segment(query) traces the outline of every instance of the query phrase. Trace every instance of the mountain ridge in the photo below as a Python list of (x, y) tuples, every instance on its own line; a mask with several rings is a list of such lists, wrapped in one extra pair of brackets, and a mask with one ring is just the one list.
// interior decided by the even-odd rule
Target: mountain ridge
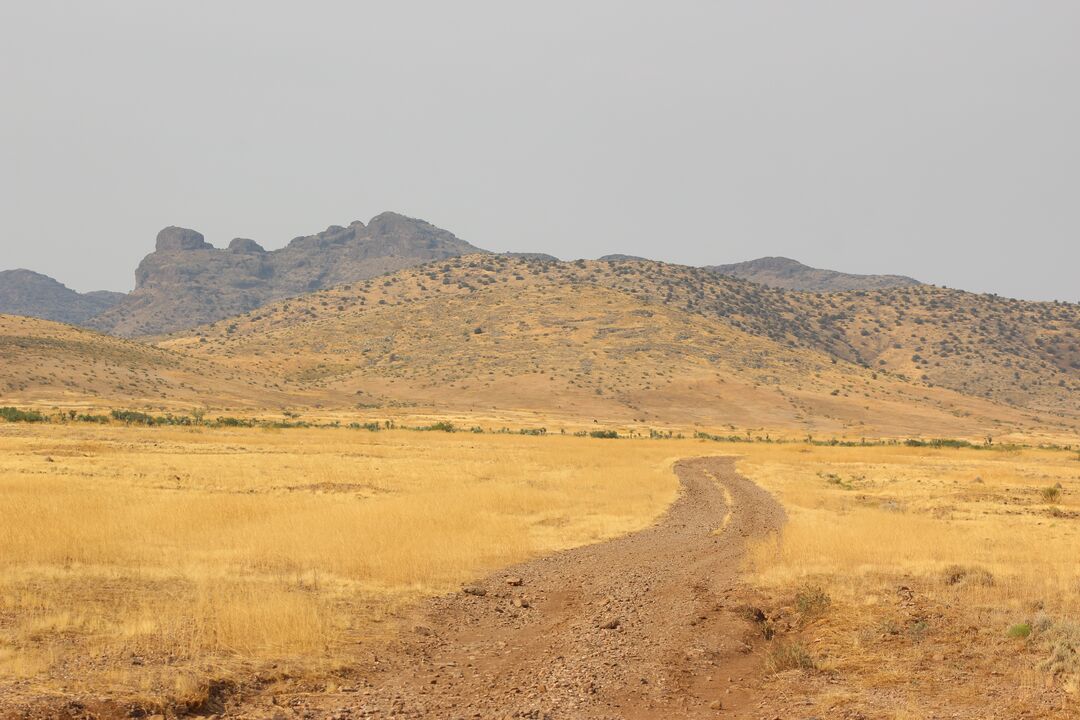
[(77, 325), (82, 324), (121, 301), (126, 295), (109, 291), (96, 291), (81, 293), (71, 289), (54, 278), (31, 270), (19, 268), (10, 270), (0, 270), (0, 314), (27, 316)]
[[(914, 411), (904, 406), (927, 404), (960, 418), (978, 409), (988, 427), (1005, 415), (1004, 407), (1076, 420), (1080, 384), (1080, 306), (1013, 301), (923, 285), (864, 292), (817, 295), (772, 288), (694, 268), (647, 261), (556, 263), (491, 255), (469, 255), (410, 268), (386, 277), (340, 286), (272, 304), (246, 314), (160, 340), (162, 346), (223, 363), (355, 395), (366, 403), (452, 401), (470, 406), (523, 406), (560, 402), (565, 407), (601, 407), (639, 418), (678, 413), (688, 417), (749, 418), (756, 406), (767, 417), (781, 396), (792, 418), (836, 416), (842, 406), (851, 423), (886, 402), (897, 416)], [(738, 386), (737, 400), (719, 400)]]
[(165, 333), (243, 313), (272, 301), (347, 282), (371, 278), (428, 261), (464, 254), (486, 252), (427, 222), (386, 211), (366, 224), (357, 220), (346, 226), (332, 225), (320, 233), (294, 238), (283, 248), (268, 251), (252, 239), (236, 238), (224, 250), (212, 246), (196, 231), (175, 226), (166, 227), (157, 235), (155, 250), (141, 261), (135, 273), (136, 287), (125, 299), (88, 322), (89, 327), (125, 337)]
[(917, 285), (924, 284), (910, 277), (898, 275), (877, 275), (855, 274), (811, 267), (793, 259), (780, 256), (768, 256), (733, 264), (705, 266), (707, 270), (723, 275), (738, 277), (772, 287), (811, 292), (831, 292), (882, 289), (892, 287)]

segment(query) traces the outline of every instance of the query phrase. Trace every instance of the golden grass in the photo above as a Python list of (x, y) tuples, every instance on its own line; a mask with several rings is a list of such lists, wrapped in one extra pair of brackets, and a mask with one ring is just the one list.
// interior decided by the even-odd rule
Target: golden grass
[(178, 667), (227, 667), (234, 663), (293, 657), (307, 663), (332, 662), (344, 655), (344, 648), (378, 634), (380, 625), (417, 597), (448, 591), (472, 576), (540, 554), (628, 532), (650, 523), (675, 497), (678, 482), (670, 469), (678, 451), (664, 442), (611, 443), (587, 438), (338, 430), (228, 430), (0, 425), (0, 628), (0, 677), (32, 677), (51, 687), (101, 689), (108, 677), (119, 691), (169, 694), (162, 686)]
[[(777, 495), (790, 516), (783, 535), (755, 546), (749, 564), (755, 581), (769, 592), (777, 605), (788, 604), (798, 587), (822, 585), (835, 601), (828, 614), (804, 633), (828, 683), (805, 676), (776, 676), (774, 696), (820, 684), (815, 699), (818, 715), (865, 711), (880, 717), (923, 717), (942, 705), (977, 712), (989, 698), (1001, 695), (1000, 717), (1026, 711), (1036, 717), (1065, 717), (1074, 712), (1080, 662), (1075, 653), (1055, 667), (1048, 659), (1080, 625), (1080, 466), (1076, 453), (1027, 449), (1020, 451), (910, 448), (906, 447), (857, 448), (755, 445), (740, 449), (739, 470)], [(1027, 622), (1035, 629), (1029, 638), (1009, 638), (1010, 627)], [(1042, 490), (1060, 485), (1064, 491), (1056, 502), (1047, 502)]]
[[(1042, 710), (1076, 685), (1067, 634), (1080, 625), (1080, 463), (1075, 452), (866, 447), (658, 440), (606, 441), (589, 438), (402, 431), (218, 429), (0, 425), (0, 684), (23, 678), (22, 692), (82, 692), (154, 698), (198, 697), (205, 680), (273, 662), (322, 677), (363, 643), (388, 635), (415, 599), (451, 590), (471, 577), (536, 555), (625, 533), (651, 523), (676, 495), (675, 459), (703, 455), (740, 455), (739, 470), (778, 496), (790, 516), (784, 534), (752, 549), (749, 576), (788, 620), (798, 587), (822, 586), (833, 601), (818, 617), (797, 619), (779, 640), (804, 649), (813, 666), (779, 672), (765, 686), (768, 703), (791, 697), (812, 698), (812, 706), (775, 710), (824, 716), (926, 717), (940, 707), (981, 709), (985, 696), (1001, 695), (1000, 716), (1067, 717)], [(1032, 623), (1030, 638), (1009, 638), (1010, 626)], [(1063, 494), (1049, 503), (1041, 490), (1059, 484)], [(1066, 653), (1065, 663), (1050, 663), (1055, 648)], [(952, 565), (969, 573), (951, 583)]]

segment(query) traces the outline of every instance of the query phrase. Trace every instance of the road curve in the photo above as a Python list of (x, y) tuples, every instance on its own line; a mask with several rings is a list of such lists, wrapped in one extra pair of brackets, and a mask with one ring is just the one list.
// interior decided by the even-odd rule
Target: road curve
[(784, 521), (784, 511), (769, 494), (735, 472), (733, 459), (712, 457), (679, 461), (675, 468), (683, 490), (657, 525), (611, 541), (561, 552), (494, 573), (463, 592), (431, 600), (420, 608), (413, 628), (343, 679), (340, 692), (295, 692), (279, 687), (232, 698), (225, 716), (240, 718), (545, 718), (680, 718), (751, 717), (753, 680), (760, 666), (753, 630), (739, 608), (740, 571), (749, 541), (778, 531)]

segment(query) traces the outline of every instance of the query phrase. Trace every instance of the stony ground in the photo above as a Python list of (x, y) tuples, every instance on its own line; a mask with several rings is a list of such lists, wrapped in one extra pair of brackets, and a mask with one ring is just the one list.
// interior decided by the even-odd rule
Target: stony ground
[(661, 522), (652, 528), (609, 542), (568, 551), (514, 567), (466, 587), (458, 594), (433, 600), (420, 612), (410, 633), (371, 661), (370, 670), (335, 692), (298, 693), (285, 686), (269, 686), (224, 712), (239, 718), (674, 718), (753, 717), (761, 654), (753, 649), (757, 633), (745, 618), (739, 585), (739, 570), (748, 539), (777, 530), (785, 517), (779, 505), (766, 493), (735, 473), (731, 459), (712, 458), (683, 461), (676, 468), (685, 490)]

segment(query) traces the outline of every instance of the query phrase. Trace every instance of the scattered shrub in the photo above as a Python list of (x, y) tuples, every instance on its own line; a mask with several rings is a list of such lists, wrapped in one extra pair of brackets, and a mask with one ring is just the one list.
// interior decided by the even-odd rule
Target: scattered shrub
[(455, 425), (448, 421), (440, 421), (421, 429), (429, 431), (438, 431), (451, 433), (456, 431)]
[(351, 429), (364, 430), (372, 432), (379, 432), (382, 428), (379, 422), (360, 423), (351, 423), (347, 426)]
[(942, 581), (947, 585), (976, 585), (986, 587), (994, 586), (994, 577), (989, 571), (983, 568), (975, 567), (969, 567), (958, 565), (951, 565), (942, 570)]
[(1072, 623), (1058, 623), (1048, 622), (1045, 631), (1041, 631), (1041, 640), (1049, 651), (1049, 655), (1040, 665), (1040, 669), (1054, 675), (1073, 675), (1080, 674), (1080, 625)]
[(128, 410), (111, 410), (111, 417), (115, 420), (129, 424), (141, 424), (149, 426), (155, 424), (152, 416), (141, 412)]
[(919, 619), (912, 622), (908, 628), (908, 634), (913, 642), (921, 642), (929, 631), (930, 627), (928, 622), (923, 619)]
[(1031, 625), (1027, 623), (1020, 623), (1012, 626), (1007, 630), (1007, 635), (1012, 638), (1025, 638), (1029, 637), (1032, 631)]
[(617, 432), (613, 430), (598, 430), (589, 432), (589, 436), (593, 438), (610, 439), (617, 439), (619, 436)]
[(770, 648), (766, 658), (766, 667), (770, 672), (775, 673), (796, 669), (803, 670), (811, 670), (816, 668), (816, 663), (802, 644), (796, 641), (779, 643)]
[(1056, 503), (1061, 499), (1062, 489), (1058, 484), (1054, 486), (1049, 486), (1045, 487), (1040, 490), (1040, 497), (1046, 502), (1051, 504)]
[(23, 411), (13, 407), (0, 407), (0, 417), (9, 422), (27, 422), (34, 423), (46, 421), (46, 417), (40, 413), (35, 411)]
[(819, 615), (827, 611), (831, 604), (831, 597), (826, 593), (822, 587), (815, 585), (802, 585), (795, 594), (795, 606), (799, 613), (805, 616), (810, 616)]

